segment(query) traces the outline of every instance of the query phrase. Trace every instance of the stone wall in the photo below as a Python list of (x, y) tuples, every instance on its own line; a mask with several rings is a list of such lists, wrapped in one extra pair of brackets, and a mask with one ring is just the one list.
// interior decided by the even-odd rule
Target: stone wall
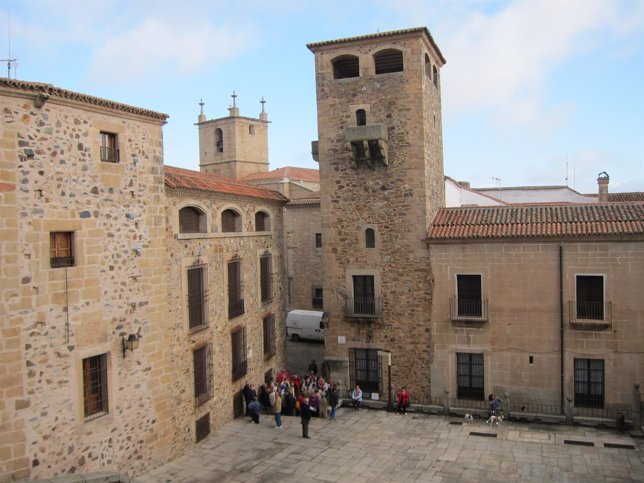
[(288, 284), (290, 292), (288, 309), (322, 310), (322, 308), (313, 306), (313, 289), (317, 287), (323, 288), (322, 248), (316, 248), (315, 233), (321, 233), (320, 210), (319, 203), (313, 204), (291, 204), (286, 207), (286, 230), (288, 257)]
[[(393, 384), (397, 387), (406, 384), (412, 388), (416, 403), (427, 402), (430, 394), (430, 314), (432, 286), (427, 247), (425, 242), (427, 226), (435, 210), (444, 204), (440, 102), (440, 91), (425, 74), (424, 61), (426, 54), (439, 69), (442, 63), (422, 32), (408, 34), (371, 36), (315, 46), (319, 144), (325, 307), (330, 313), (329, 326), (326, 332), (326, 361), (331, 364), (334, 378), (346, 386), (350, 382), (349, 357), (352, 348), (376, 349), (391, 352)], [(359, 108), (365, 111), (367, 125), (384, 126), (388, 140), (388, 166), (374, 161), (373, 168), (354, 165), (344, 128), (356, 125), (356, 112)], [(352, 298), (354, 274), (373, 276), (375, 281), (375, 297), (381, 300), (382, 316), (375, 318), (353, 318), (344, 316), (345, 303)], [(404, 71), (375, 75), (373, 54), (386, 49), (397, 49), (403, 51)], [(360, 77), (334, 79), (332, 60), (347, 53), (359, 57)], [(368, 227), (375, 231), (376, 248), (365, 248), (365, 231)], [(380, 397), (386, 397), (385, 392), (381, 386)]]
[[(435, 287), (432, 320), (434, 347), (432, 370), (432, 395), (441, 396), (445, 388), (456, 398), (456, 352), (484, 353), (485, 393), (510, 393), (514, 400), (556, 405), (560, 404), (560, 332), (559, 243), (534, 241), (507, 243), (500, 242), (432, 244), (430, 248)], [(641, 349), (644, 345), (644, 303), (638, 293), (644, 268), (644, 242), (615, 240), (604, 242), (563, 241), (564, 352), (565, 396), (574, 396), (574, 358), (593, 358), (604, 359), (606, 403), (631, 404), (633, 383), (640, 383), (644, 376)], [(575, 300), (575, 279), (579, 273), (605, 276), (605, 299), (612, 305), (612, 325), (598, 328), (571, 324), (569, 302)], [(456, 296), (456, 274), (480, 274), (482, 279), (482, 298), (488, 300), (488, 320), (483, 323), (450, 321), (449, 299)]]
[[(167, 318), (162, 138), (161, 119), (101, 106), (102, 101), (89, 104), (52, 97), (40, 107), (35, 107), (34, 95), (20, 90), (4, 89), (0, 137), (2, 153), (2, 227), (10, 237), (3, 237), (3, 299), (1, 305), (3, 339), (0, 354), (2, 361), (2, 441), (11, 441), (0, 446), (0, 474), (33, 478), (118, 467), (126, 474), (135, 474), (160, 464), (173, 454), (173, 442), (164, 429), (173, 426), (171, 397), (164, 382), (173, 372), (166, 342), (173, 330)], [(108, 411), (102, 416), (86, 423), (83, 408), (83, 358), (103, 354), (107, 357)], [(73, 231), (74, 262), (72, 267), (50, 268), (50, 232)], [(99, 161), (100, 131), (116, 133), (121, 156), (118, 164)], [(120, 338), (140, 330), (143, 337), (141, 348), (123, 358)]]
[[(254, 199), (189, 190), (177, 190), (167, 189), (167, 231), (169, 279), (168, 290), (169, 316), (175, 328), (176, 338), (171, 343), (177, 376), (172, 381), (175, 417), (179, 422), (177, 438), (182, 437), (181, 443), (185, 449), (195, 442), (195, 421), (209, 413), (212, 432), (233, 418), (233, 398), (248, 379), (258, 386), (264, 381), (264, 374), (270, 370), (275, 375), (285, 364), (285, 293), (284, 252), (282, 203), (269, 200)], [(192, 266), (202, 266), (206, 269), (208, 295), (207, 308), (208, 326), (200, 330), (191, 332), (188, 322), (187, 301), (187, 269)], [(192, 351), (205, 344), (213, 344), (213, 359), (214, 397), (195, 406)], [(227, 264), (234, 256), (241, 260), (242, 268), (244, 315), (228, 319)], [(232, 381), (232, 349), (231, 332), (243, 326), (246, 331), (248, 373), (237, 380)], [(199, 208), (208, 219), (205, 233), (179, 233), (178, 211), (187, 205)], [(259, 257), (267, 253), (272, 255), (272, 300), (268, 303), (261, 303)], [(263, 342), (263, 318), (271, 314), (275, 317), (276, 355), (265, 358)], [(242, 215), (242, 228), (240, 232), (221, 233), (221, 211), (233, 209)], [(271, 231), (256, 232), (254, 228), (255, 214), (259, 210), (269, 214)]]

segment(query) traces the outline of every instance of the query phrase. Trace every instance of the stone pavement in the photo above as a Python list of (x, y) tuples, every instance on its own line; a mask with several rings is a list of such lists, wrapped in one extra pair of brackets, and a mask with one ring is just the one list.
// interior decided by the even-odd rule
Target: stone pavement
[[(262, 415), (258, 426), (243, 418), (230, 422), (200, 443), (188, 454), (150, 473), (133, 479), (132, 483), (270, 482), (294, 481), (309, 482), (504, 482), (547, 482), (552, 481), (585, 482), (644, 481), (644, 440), (617, 434), (612, 430), (564, 426), (538, 425), (505, 421), (498, 427), (491, 427), (480, 420), (460, 425), (461, 420), (442, 416), (414, 414), (403, 416), (379, 410), (354, 411), (349, 408), (341, 408), (336, 421), (313, 419), (310, 426), (310, 440), (302, 439), (299, 418), (283, 417), (284, 429), (275, 429), (273, 416)], [(606, 444), (626, 445), (631, 448), (610, 448)], [(565, 443), (565, 441), (583, 442), (587, 445)], [(473, 435), (473, 431), (493, 436)]]

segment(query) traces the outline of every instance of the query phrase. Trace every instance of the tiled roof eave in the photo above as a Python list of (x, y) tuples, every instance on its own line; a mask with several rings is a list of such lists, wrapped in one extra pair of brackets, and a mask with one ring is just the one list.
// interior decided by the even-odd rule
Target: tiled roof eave
[(266, 202), (284, 205), (288, 203), (288, 199), (284, 198), (256, 196), (245, 194), (239, 194), (227, 192), (196, 188), (176, 187), (169, 186), (166, 182), (166, 190), (171, 191), (173, 195), (185, 197), (202, 197), (204, 196), (222, 198), (229, 200), (247, 200), (251, 201), (262, 200)]
[(644, 234), (638, 233), (633, 234), (623, 233), (617, 234), (566, 235), (538, 235), (518, 236), (512, 235), (502, 236), (471, 235), (473, 236), (428, 236), (426, 240), (428, 244), (447, 244), (456, 242), (467, 243), (479, 243), (492, 242), (505, 243), (509, 242), (514, 243), (539, 242), (548, 242), (552, 243), (557, 242), (623, 242), (644, 241)]

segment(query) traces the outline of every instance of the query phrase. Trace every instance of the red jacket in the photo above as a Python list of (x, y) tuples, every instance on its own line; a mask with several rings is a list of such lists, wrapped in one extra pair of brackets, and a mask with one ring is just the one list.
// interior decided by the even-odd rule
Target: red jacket
[(404, 392), (400, 391), (397, 395), (397, 401), (398, 405), (404, 406), (408, 406), (409, 404), (409, 396), (410, 396), (409, 392), (405, 390)]

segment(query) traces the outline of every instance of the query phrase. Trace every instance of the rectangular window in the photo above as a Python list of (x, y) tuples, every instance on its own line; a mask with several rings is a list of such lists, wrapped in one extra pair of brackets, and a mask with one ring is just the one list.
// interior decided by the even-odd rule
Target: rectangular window
[(74, 258), (73, 241), (73, 232), (50, 232), (50, 267), (52, 268), (67, 267), (74, 266), (75, 262)]
[(604, 276), (582, 275), (576, 275), (576, 282), (577, 312), (577, 319), (583, 319), (604, 320)]
[(374, 285), (374, 276), (368, 275), (360, 275), (362, 276), (353, 275), (354, 313), (357, 314), (361, 314), (376, 315), (376, 309)]
[(260, 259), (260, 272), (261, 300), (262, 304), (271, 302), (273, 297), (272, 292), (272, 256), (269, 254), (264, 254)]
[(232, 261), (228, 263), (228, 315), (229, 319), (242, 315), (244, 312), (244, 301), (242, 297), (241, 263), (238, 259), (237, 261)]
[(322, 246), (322, 234), (320, 233), (315, 233), (315, 248), (321, 248)]
[(322, 308), (323, 306), (323, 288), (317, 287), (313, 287), (312, 292), (312, 306), (316, 308)]
[(232, 345), (232, 380), (235, 381), (244, 376), (247, 372), (246, 347), (246, 337), (245, 328), (242, 327), (231, 333)]
[(196, 441), (197, 443), (206, 438), (210, 433), (210, 413), (207, 413), (196, 421), (195, 426)]
[(484, 400), (484, 367), (483, 354), (467, 353), (456, 353), (457, 363), (457, 399)]
[(191, 330), (197, 328), (207, 326), (207, 306), (206, 273), (204, 267), (197, 267), (193, 268), (189, 268), (187, 272), (188, 288), (188, 304), (189, 326)]
[(362, 391), (368, 393), (379, 393), (379, 376), (378, 353), (377, 349), (353, 349), (354, 380), (355, 384), (359, 385)]
[(482, 317), (481, 281), (481, 275), (457, 275), (457, 301), (458, 317)]
[(269, 315), (263, 319), (263, 338), (264, 354), (266, 360), (274, 356), (276, 353), (275, 320), (273, 315)]
[(108, 410), (107, 359), (107, 353), (83, 359), (83, 386), (84, 416), (86, 421), (94, 419), (107, 414)]
[(119, 152), (117, 140), (117, 135), (113, 133), (105, 132), (100, 131), (100, 139), (101, 143), (100, 148), (100, 160), (104, 162), (119, 163)]
[(212, 345), (208, 344), (193, 351), (194, 384), (195, 402), (197, 407), (214, 396), (212, 376)]
[(576, 407), (604, 408), (604, 360), (600, 359), (574, 359), (574, 403)]

